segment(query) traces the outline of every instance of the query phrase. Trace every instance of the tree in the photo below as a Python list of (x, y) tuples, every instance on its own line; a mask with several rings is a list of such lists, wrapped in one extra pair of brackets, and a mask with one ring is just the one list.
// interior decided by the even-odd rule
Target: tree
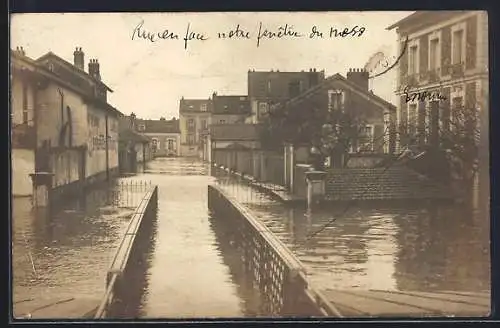
[[(371, 136), (365, 135), (366, 121), (363, 116), (353, 110), (346, 111), (342, 109), (329, 111), (316, 98), (308, 99), (307, 104), (284, 105), (273, 106), (264, 120), (264, 127), (262, 137), (263, 144), (274, 149), (280, 149), (284, 143), (290, 143), (294, 145), (302, 145), (306, 144), (317, 151), (317, 155), (323, 162), (328, 156), (335, 167), (345, 167), (349, 159), (349, 153), (353, 149), (360, 151), (371, 150)], [(367, 147), (370, 143), (370, 150)]]
[(442, 102), (435, 102), (436, 106), (428, 106), (423, 113), (419, 113), (410, 121), (407, 117), (399, 122), (398, 131), (400, 148), (416, 143), (422, 151), (426, 151), (430, 154), (437, 155), (441, 152), (446, 160), (448, 165), (450, 177), (459, 184), (459, 189), (470, 190), (478, 171), (479, 159), (479, 140), (480, 132), (478, 112), (475, 104), (462, 105), (458, 104), (446, 105)]

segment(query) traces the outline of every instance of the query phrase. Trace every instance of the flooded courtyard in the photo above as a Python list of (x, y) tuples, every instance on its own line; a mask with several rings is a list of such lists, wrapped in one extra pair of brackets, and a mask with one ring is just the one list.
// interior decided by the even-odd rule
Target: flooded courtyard
[[(312, 211), (287, 207), (238, 179), (219, 173), (211, 174), (209, 165), (187, 158), (161, 158), (148, 163), (142, 173), (120, 179), (125, 183), (139, 183), (149, 181), (158, 186), (158, 219), (153, 229), (151, 247), (144, 259), (144, 266), (137, 270), (139, 291), (129, 302), (127, 317), (158, 318), (253, 317), (269, 315), (262, 308), (260, 299), (243, 273), (241, 255), (231, 242), (234, 234), (208, 210), (207, 186), (217, 185), (236, 198), (276, 235), (303, 263), (312, 284), (327, 290), (373, 289), (401, 291), (486, 291), (490, 290), (489, 225), (474, 212), (462, 208), (412, 204), (361, 205)], [(109, 190), (97, 190), (70, 204), (47, 217), (30, 211), (30, 200), (26, 198), (13, 199), (13, 287), (14, 303), (28, 299), (53, 297), (64, 298), (77, 297), (91, 299), (98, 303), (104, 292), (106, 273), (135, 206), (134, 195), (122, 196), (121, 206), (117, 205), (115, 197), (108, 198)]]

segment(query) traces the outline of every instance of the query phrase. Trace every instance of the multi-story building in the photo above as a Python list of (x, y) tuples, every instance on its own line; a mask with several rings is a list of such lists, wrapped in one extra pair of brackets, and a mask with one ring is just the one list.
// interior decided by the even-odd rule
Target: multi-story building
[[(458, 116), (462, 108), (487, 109), (484, 102), (488, 93), (488, 71), (487, 18), (486, 13), (474, 11), (423, 11), (412, 14), (387, 28), (397, 30), (399, 50), (403, 55), (399, 63), (398, 88), (396, 92), (400, 99), (396, 119), (399, 127), (405, 129), (408, 134), (416, 138), (419, 144), (429, 144), (443, 142), (446, 133), (453, 128), (454, 116)], [(406, 142), (398, 137), (398, 147)]]
[(182, 96), (179, 106), (179, 118), (180, 140), (180, 156), (203, 158), (203, 144), (204, 136), (207, 134), (210, 123), (213, 102), (211, 98), (205, 99), (185, 99)]
[[(24, 136), (31, 133), (33, 158), (32, 173), (49, 172), (54, 176), (49, 184), (54, 195), (69, 194), (69, 191), (78, 190), (84, 185), (109, 178), (118, 173), (118, 119), (121, 113), (107, 102), (107, 92), (113, 91), (101, 81), (100, 65), (97, 59), (91, 59), (88, 65), (88, 73), (84, 69), (84, 54), (80, 47), (74, 51), (74, 63), (72, 64), (51, 52), (35, 60), (30, 59), (22, 49), (12, 53), (12, 109), (13, 125), (17, 126), (13, 133), (21, 131)], [(19, 172), (14, 168), (13, 173), (14, 180), (12, 184), (25, 187), (28, 181), (25, 176), (27, 172)], [(13, 167), (17, 167), (17, 161), (23, 156), (22, 163), (27, 162), (23, 152), (21, 156), (13, 155)]]
[[(481, 136), (479, 156), (482, 157), (481, 161), (485, 166), (482, 172), (487, 172), (488, 154), (488, 87), (488, 34), (487, 13), (478, 11), (418, 11), (388, 27), (389, 31), (395, 28), (398, 36), (399, 51), (403, 54), (399, 62), (398, 87), (396, 92), (400, 99), (395, 120), (399, 130), (397, 143), (398, 149), (410, 143), (425, 147), (448, 149), (450, 153), (460, 152), (459, 157), (474, 156), (472, 151), (469, 155), (464, 148), (469, 141), (464, 141), (464, 136), (470, 135), (471, 144), (478, 143), (479, 131)], [(472, 172), (473, 161), (469, 161), (470, 168), (464, 170)]]
[(138, 119), (133, 112), (130, 116), (134, 131), (148, 137), (151, 141), (151, 148), (153, 157), (175, 157), (180, 156), (181, 144), (181, 136), (179, 126), (179, 120), (175, 118), (168, 120), (162, 117), (158, 120)]
[(251, 108), (251, 115), (247, 118), (247, 123), (260, 123), (271, 105), (288, 100), (297, 96), (308, 89), (322, 82), (325, 78), (324, 70), (320, 71), (316, 71), (316, 69), (309, 69), (309, 71), (293, 72), (280, 72), (279, 70), (263, 71), (248, 70), (248, 96)]

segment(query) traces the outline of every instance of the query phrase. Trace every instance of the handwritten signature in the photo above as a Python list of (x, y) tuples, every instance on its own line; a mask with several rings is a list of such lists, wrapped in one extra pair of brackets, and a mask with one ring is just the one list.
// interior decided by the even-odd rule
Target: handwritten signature
[(405, 96), (405, 99), (406, 103), (416, 101), (423, 102), (427, 100), (431, 101), (442, 100), (446, 100), (447, 98), (443, 95), (438, 92), (425, 91), (421, 92), (416, 92), (410, 93), (410, 89), (409, 86), (406, 86), (403, 92)]

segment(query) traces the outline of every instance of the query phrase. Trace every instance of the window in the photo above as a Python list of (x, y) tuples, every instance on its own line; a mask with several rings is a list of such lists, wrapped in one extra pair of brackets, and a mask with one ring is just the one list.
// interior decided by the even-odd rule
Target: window
[(205, 129), (203, 130), (207, 129), (207, 120), (203, 119), (202, 122), (202, 129)]
[(410, 104), (408, 108), (408, 125), (409, 131), (408, 131), (411, 135), (415, 135), (416, 131), (418, 115), (417, 117), (417, 104)]
[(463, 30), (458, 30), (453, 32), (453, 41), (452, 39), (453, 47), (453, 56), (452, 61), (453, 59), (453, 64), (459, 64), (463, 62), (464, 60), (463, 55), (463, 48), (464, 44), (463, 35)]
[(264, 102), (260, 102), (262, 103), (259, 103), (259, 115), (261, 115), (267, 113), (268, 105), (268, 104)]
[(271, 80), (269, 80), (267, 84), (267, 92), (270, 93), (271, 91)]
[(207, 105), (208, 104), (205, 103), (201, 104), (200, 109), (201, 111), (206, 112), (207, 110)]
[(157, 138), (152, 138), (152, 151), (154, 152), (158, 149), (158, 145), (159, 143)]
[(413, 75), (417, 73), (418, 71), (418, 64), (417, 60), (418, 52), (418, 48), (415, 44), (415, 46), (411, 46), (409, 50), (409, 66), (408, 71), (409, 75)]
[(451, 127), (452, 129), (459, 124), (460, 115), (462, 110), (463, 104), (463, 97), (459, 96), (452, 98), (451, 122)]
[(190, 118), (189, 120), (188, 118), (187, 125), (188, 130), (191, 130), (195, 128), (195, 123), (194, 119)]
[(174, 140), (172, 139), (168, 139), (167, 144), (167, 149), (169, 150), (173, 150), (174, 148)]
[(219, 120), (219, 124), (224, 124), (227, 122), (224, 120)]
[(358, 152), (369, 152), (373, 151), (374, 145), (374, 127), (371, 125), (366, 125), (360, 129), (358, 145)]
[(91, 127), (98, 128), (100, 121), (98, 117), (92, 114), (88, 114), (87, 119), (88, 119), (88, 123)]
[(191, 145), (195, 144), (195, 135), (191, 134), (187, 136), (187, 142), (190, 146)]
[(433, 39), (430, 41), (430, 45), (429, 68), (431, 70), (436, 70), (439, 65), (440, 60), (439, 55), (439, 39), (435, 38), (437, 39)]
[(138, 131), (145, 131), (145, 124), (142, 123), (138, 125)]
[(344, 94), (345, 93), (340, 90), (329, 90), (328, 93), (328, 105), (329, 111), (332, 111), (343, 110), (344, 104)]
[(22, 104), (23, 124), (28, 124), (29, 119), (28, 108), (28, 89), (26, 84), (23, 84), (22, 91)]
[(224, 111), (226, 111), (226, 113), (229, 109), (230, 108), (226, 105), (224, 105)]

